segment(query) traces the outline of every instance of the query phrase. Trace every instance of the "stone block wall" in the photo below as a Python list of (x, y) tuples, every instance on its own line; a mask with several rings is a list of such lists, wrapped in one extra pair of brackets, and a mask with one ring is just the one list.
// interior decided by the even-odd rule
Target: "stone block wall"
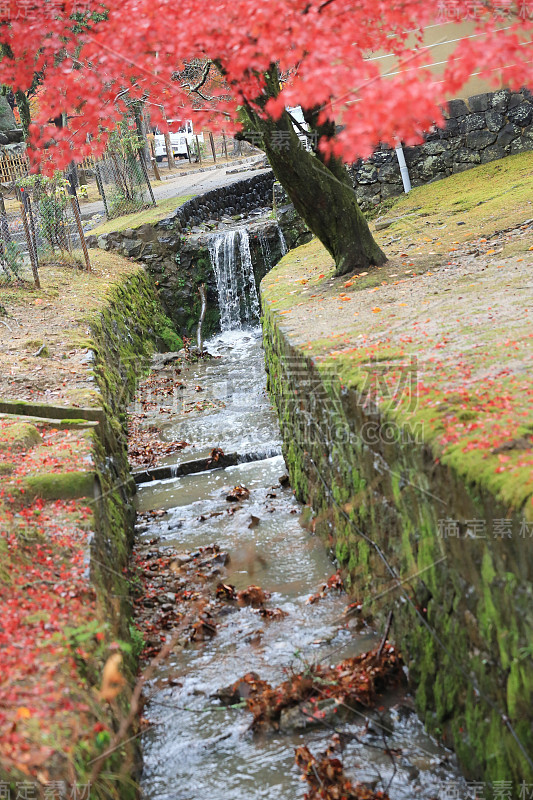
[[(476, 95), (464, 100), (454, 100), (449, 103), (445, 127), (436, 129), (425, 136), (425, 141), (420, 145), (403, 148), (412, 185), (419, 186), (503, 157), (533, 149), (533, 95), (527, 88), (518, 93), (504, 89), (496, 92)], [(357, 162), (349, 168), (359, 203), (364, 210), (368, 210), (386, 199), (403, 193), (402, 179), (395, 151), (383, 145), (367, 160)]]
[(159, 225), (163, 227), (176, 228), (178, 223), (182, 230), (212, 219), (216, 220), (225, 215), (231, 216), (254, 210), (254, 209), (272, 205), (272, 189), (274, 182), (274, 174), (270, 171), (246, 179), (237, 181), (193, 198), (185, 203)]

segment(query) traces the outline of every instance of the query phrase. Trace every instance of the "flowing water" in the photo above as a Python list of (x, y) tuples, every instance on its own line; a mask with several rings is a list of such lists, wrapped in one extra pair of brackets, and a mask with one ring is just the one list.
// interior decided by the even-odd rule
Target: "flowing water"
[(212, 266), (216, 277), (221, 315), (221, 326), (222, 332), (239, 329), (259, 320), (260, 306), (251, 257), (248, 231), (244, 226), (234, 230), (230, 230), (214, 234), (210, 239), (208, 247)]
[(268, 270), (273, 266), (272, 254), (270, 246), (268, 239), (261, 230), (258, 237), (262, 255), (265, 264)]
[[(220, 231), (211, 235), (208, 245), (210, 259), (216, 279), (222, 332), (226, 332), (246, 328), (259, 322), (260, 306), (251, 256), (249, 235), (246, 227), (242, 225), (232, 230)], [(274, 259), (268, 238), (263, 230), (259, 230), (258, 239), (264, 264), (267, 272), (274, 266)], [(277, 230), (281, 255), (285, 255), (289, 250), (282, 230), (278, 223)]]
[[(288, 615), (279, 622), (259, 618), (251, 608), (231, 607), (219, 623), (216, 636), (170, 656), (150, 685), (144, 715), (151, 723), (143, 735), (144, 770), (142, 782), (143, 795), (150, 800), (291, 800), (303, 798), (305, 788), (294, 765), (294, 747), (305, 742), (315, 755), (326, 747), (333, 731), (323, 728), (307, 731), (295, 730), (260, 736), (249, 731), (251, 716), (246, 710), (225, 708), (211, 695), (252, 670), (272, 684), (283, 681), (288, 667), (301, 671), (307, 663), (321, 660), (332, 663), (375, 646), (382, 634), (342, 615), (349, 598), (333, 592), (312, 606), (306, 602), (335, 569), (324, 543), (299, 525), (301, 509), (289, 487), (283, 489), (278, 479), (287, 471), (281, 455), (250, 463), (139, 486), (138, 510), (163, 509), (168, 513), (140, 527), (140, 539), (159, 538), (159, 545), (191, 550), (215, 542), (230, 554), (226, 578), (240, 590), (254, 583), (273, 593), (268, 606), (282, 608)], [(147, 423), (160, 425), (166, 438), (186, 439), (191, 445), (180, 455), (181, 461), (207, 455), (213, 447), (238, 453), (280, 448), (280, 437), (276, 418), (266, 394), (260, 331), (244, 329), (225, 333), (205, 345), (214, 358), (184, 368), (180, 401)], [(357, 735), (345, 747), (342, 758), (348, 777), (388, 787), (391, 800), (446, 798), (446, 785), (465, 788), (450, 754), (427, 736), (404, 696), (391, 697), (384, 718), (368, 722), (361, 713), (342, 723), (342, 729)], [(250, 498), (228, 510), (227, 490), (240, 483), (250, 490)], [(226, 244), (215, 239), (213, 250), (222, 266)], [(401, 751), (393, 764), (384, 750), (385, 738), (388, 746)]]
[[(264, 231), (260, 231), (258, 237), (264, 264), (268, 272), (274, 265), (274, 261), (270, 244), (267, 236)], [(282, 230), (278, 223), (277, 227), (277, 231), (280, 247), (281, 256), (284, 256), (288, 251), (288, 247)]]
[[(243, 454), (269, 451), (269, 454), (281, 453), (281, 439), (276, 417), (266, 391), (263, 353), (261, 347), (261, 328), (237, 332), (228, 332), (207, 343), (206, 347), (213, 358), (187, 366), (184, 388), (180, 388), (171, 399), (163, 399), (163, 406), (169, 413), (147, 416), (147, 424), (157, 424), (166, 440), (184, 440), (190, 444), (180, 454), (169, 456), (162, 463), (174, 463), (207, 457), (214, 447), (220, 447), (226, 453), (237, 452)], [(198, 405), (203, 409), (199, 414)]]
[(278, 224), (278, 233), (280, 241), (282, 255), (284, 255), (288, 252), (288, 248), (286, 240), (282, 230), (280, 226)]

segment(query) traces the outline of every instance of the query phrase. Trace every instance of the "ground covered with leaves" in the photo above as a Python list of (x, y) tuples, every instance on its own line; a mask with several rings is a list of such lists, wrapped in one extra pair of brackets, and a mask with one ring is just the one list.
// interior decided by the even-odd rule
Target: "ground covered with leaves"
[[(98, 680), (106, 657), (108, 633), (106, 624), (99, 617), (94, 589), (89, 578), (89, 545), (94, 529), (94, 510), (84, 498), (67, 495), (83, 494), (83, 487), (93, 484), (90, 430), (57, 429), (52, 424), (0, 417), (0, 726), (3, 732), (0, 741), (0, 778), (6, 780), (24, 776), (35, 779), (43, 787), (58, 775), (69, 776), (72, 784), (79, 783), (84, 754), (99, 752), (109, 740), (110, 724), (107, 709), (88, 688)], [(66, 499), (53, 499), (59, 485), (64, 487)]]
[(138, 266), (116, 255), (99, 251), (91, 251), (92, 273), (66, 267), (50, 266), (41, 269), (42, 289), (38, 290), (26, 282), (11, 283), (0, 286), (0, 351), (3, 368), (0, 374), (0, 398), (64, 405), (87, 405), (95, 386), (91, 373), (90, 337), (86, 320), (89, 313), (100, 308), (113, 284), (139, 270)]
[(150, 422), (152, 416), (156, 420), (179, 405), (184, 386), (181, 376), (181, 364), (189, 357), (185, 351), (182, 358), (172, 357), (167, 364), (163, 363), (161, 369), (152, 371), (139, 385), (133, 408), (128, 417), (128, 454), (131, 466), (135, 468), (147, 468), (158, 465), (164, 458), (180, 451), (187, 446), (187, 442), (181, 440), (165, 441), (161, 438), (161, 427)]
[(530, 293), (526, 292), (533, 263), (533, 204), (531, 198), (533, 167), (529, 152), (492, 163), (412, 191), (375, 222), (376, 237), (391, 259), (383, 267), (351, 277), (335, 278), (331, 259), (316, 239), (287, 255), (262, 282), (263, 301), (287, 331), (292, 341), (310, 355), (325, 373), (331, 370), (344, 386), (357, 388), (392, 421), (417, 427), (423, 441), (431, 444), (437, 457), (463, 476), (475, 474), (476, 480), (507, 506), (526, 507), (526, 513), (533, 520), (533, 465), (531, 355)]
[(35, 797), (59, 776), (71, 788), (89, 778), (89, 760), (104, 751), (113, 733), (109, 701), (97, 691), (110, 653), (118, 656), (127, 645), (114, 639), (102, 615), (89, 574), (90, 546), (96, 527), (93, 504), (95, 484), (94, 440), (96, 421), (62, 419), (62, 408), (93, 407), (98, 401), (92, 369), (89, 315), (104, 308), (112, 286), (138, 271), (138, 267), (117, 256), (99, 252), (92, 255), (93, 273), (52, 266), (41, 269), (42, 290), (21, 281), (2, 285), (0, 299), (0, 351), (3, 368), (0, 375), (0, 402), (18, 401), (45, 404), (28, 409), (36, 416), (0, 413), (0, 729), (0, 781), (27, 780)]
[[(187, 447), (189, 443), (183, 440), (166, 438), (165, 429), (165, 419), (172, 420), (177, 411), (184, 415), (193, 414), (214, 407), (223, 406), (223, 402), (214, 398), (206, 399), (202, 397), (203, 388), (198, 385), (190, 387), (197, 399), (190, 399), (190, 395), (185, 394), (186, 383), (182, 375), (183, 367), (200, 359), (207, 359), (211, 357), (205, 352), (200, 356), (190, 349), (190, 340), (184, 339), (185, 346), (179, 353), (157, 354), (154, 358), (150, 374), (139, 382), (138, 389), (128, 417), (128, 453), (131, 466), (135, 469), (142, 469), (154, 467), (166, 462), (174, 455)], [(215, 459), (224, 454), (221, 449)]]

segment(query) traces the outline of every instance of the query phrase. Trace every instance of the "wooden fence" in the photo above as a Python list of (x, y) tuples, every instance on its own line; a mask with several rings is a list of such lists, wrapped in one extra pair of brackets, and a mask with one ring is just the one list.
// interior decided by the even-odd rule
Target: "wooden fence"
[(78, 164), (78, 170), (94, 170), (96, 162), (96, 159), (92, 156), (86, 156), (82, 162)]
[[(25, 153), (19, 154), (12, 154), (0, 151), (0, 183), (13, 183), (27, 176), (29, 172), (29, 158)], [(199, 153), (198, 157), (201, 163), (203, 158), (209, 153), (209, 157), (215, 162), (217, 161), (217, 149), (219, 152), (219, 157), (228, 157), (228, 147), (225, 135), (215, 137), (208, 132), (203, 157), (198, 142), (197, 147)], [(89, 170), (94, 171), (97, 162), (93, 156), (87, 156), (78, 166), (79, 170)]]
[(25, 153), (12, 155), (4, 152), (0, 156), (0, 183), (11, 183), (27, 176), (29, 171), (29, 161), (28, 157)]
[[(30, 168), (28, 156), (24, 153), (20, 154), (10, 154), (6, 152), (0, 152), (0, 183), (11, 183), (27, 176)], [(85, 158), (81, 164), (79, 164), (79, 169), (83, 169), (94, 170), (95, 159), (91, 156)]]

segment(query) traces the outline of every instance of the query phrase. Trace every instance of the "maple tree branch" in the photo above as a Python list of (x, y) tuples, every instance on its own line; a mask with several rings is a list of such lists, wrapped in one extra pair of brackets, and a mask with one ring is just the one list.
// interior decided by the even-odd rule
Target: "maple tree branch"
[(199, 82), (194, 86), (188, 86), (192, 92), (198, 92), (202, 87), (208, 79), (212, 63), (213, 62), (209, 61), (204, 65), (203, 75)]
[(328, 6), (334, 2), (336, 1), (334, 0), (326, 0), (325, 2), (321, 4), (318, 8), (318, 13), (322, 13), (323, 10)]
[(203, 100), (207, 102), (211, 102), (216, 99), (214, 98), (216, 97), (209, 97), (203, 94), (202, 92), (198, 90), (194, 90), (194, 93)]

